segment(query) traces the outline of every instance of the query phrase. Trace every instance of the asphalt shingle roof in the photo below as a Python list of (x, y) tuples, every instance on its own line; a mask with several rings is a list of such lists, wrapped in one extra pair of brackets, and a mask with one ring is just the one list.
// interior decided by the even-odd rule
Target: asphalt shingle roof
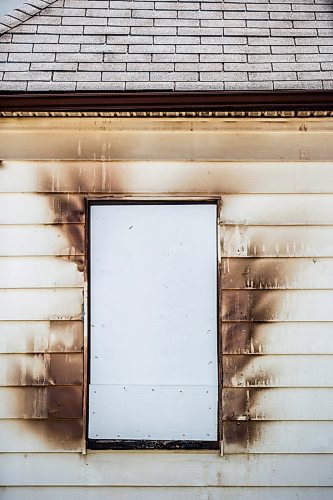
[(0, 91), (168, 90), (188, 91), (233, 90), (316, 90), (333, 88), (333, 0), (226, 0), (222, 1), (206, 0), (197, 1), (187, 0), (171, 1), (127, 0), (30, 0), (9, 15), (0, 18)]

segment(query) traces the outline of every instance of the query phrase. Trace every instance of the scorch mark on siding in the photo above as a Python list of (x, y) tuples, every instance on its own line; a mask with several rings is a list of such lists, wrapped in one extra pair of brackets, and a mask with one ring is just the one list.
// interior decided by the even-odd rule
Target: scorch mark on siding
[[(84, 254), (84, 226), (79, 226), (70, 223), (84, 220), (84, 199), (76, 196), (64, 195), (56, 195), (57, 201), (53, 202), (54, 222), (61, 220), (68, 223), (64, 226), (69, 245), (75, 249), (75, 253)], [(260, 439), (260, 427), (256, 428), (256, 432), (249, 431), (249, 426), (245, 425), (240, 420), (249, 420), (251, 412), (249, 406), (250, 400), (244, 397), (244, 392), (239, 391), (234, 393), (233, 412), (229, 418), (238, 422), (235, 426), (228, 426), (224, 436), (226, 443), (236, 443), (245, 449), (256, 440)], [(265, 308), (267, 297), (263, 294), (252, 299), (254, 300), (244, 302), (244, 298), (238, 296), (228, 301), (222, 300), (223, 309), (222, 314), (224, 319), (231, 318), (239, 320), (244, 319), (244, 312), (255, 321), (259, 310)], [(81, 177), (79, 168), (67, 174), (68, 185), (75, 186), (78, 192), (89, 193), (89, 183)], [(94, 188), (98, 191), (105, 191), (105, 164), (93, 169)], [(264, 278), (267, 286), (276, 277), (276, 267), (271, 263), (265, 267)], [(237, 371), (242, 374), (250, 360), (243, 356), (238, 359)], [(251, 344), (255, 342), (256, 328), (253, 322), (253, 328), (248, 331), (248, 338), (244, 341)], [(239, 342), (238, 335), (229, 339), (230, 349)], [(84, 270), (87, 262), (80, 260), (77, 264), (80, 271)], [(42, 183), (48, 184), (49, 180), (43, 179)], [(253, 397), (250, 404), (255, 404), (255, 397)], [(96, 186), (96, 176), (100, 180)], [(261, 372), (257, 377), (264, 377)], [(197, 178), (197, 174), (193, 173), (193, 177)], [(222, 401), (222, 416), (224, 411)], [(117, 178), (114, 185), (118, 185)], [(274, 303), (269, 305), (274, 308)], [(64, 178), (60, 182), (64, 184)], [(261, 275), (261, 282), (264, 280)], [(224, 340), (222, 335), (222, 345)], [(122, 172), (122, 181), (124, 174)]]
[[(32, 398), (24, 397), (24, 414), (29, 415), (33, 414), (33, 419), (42, 419), (43, 425), (30, 425), (29, 421), (25, 422), (27, 432), (35, 433), (46, 442), (46, 446), (52, 449), (82, 449), (84, 435), (83, 418), (83, 396), (82, 392), (83, 374), (83, 354), (60, 354), (63, 350), (63, 343), (78, 341), (73, 336), (64, 338), (61, 343), (54, 341), (54, 335), (50, 336), (49, 346), (53, 342), (53, 349), (59, 349), (54, 353), (37, 354), (27, 363), (21, 362), (13, 363), (7, 376), (11, 376), (15, 384), (23, 386), (46, 385), (35, 393)], [(85, 272), (86, 261), (84, 257), (85, 249), (85, 228), (83, 223), (85, 218), (84, 198), (80, 196), (61, 193), (48, 198), (50, 208), (54, 215), (53, 224), (61, 223), (68, 246), (72, 251), (63, 259), (75, 262), (79, 272)], [(58, 176), (50, 176), (47, 170), (40, 169), (37, 183), (49, 186), (55, 191), (59, 181)], [(66, 173), (61, 181), (73, 186), (80, 192), (80, 180), (77, 176)], [(17, 406), (22, 407), (22, 394), (18, 394)], [(61, 330), (61, 322), (53, 323)], [(87, 185), (84, 191), (90, 190)]]
[[(262, 356), (262, 350), (260, 344), (260, 334), (262, 325), (270, 323), (274, 317), (279, 316), (281, 302), (277, 296), (270, 294), (270, 289), (277, 288), (281, 278), (281, 273), (276, 259), (265, 259), (265, 243), (254, 230), (251, 242), (251, 249), (261, 246), (263, 258), (251, 259), (241, 277), (239, 273), (238, 259), (233, 262), (233, 267), (223, 260), (225, 265), (223, 282), (232, 289), (222, 292), (222, 320), (229, 322), (222, 324), (222, 339), (221, 352), (224, 353), (223, 360), (223, 382), (222, 417), (225, 422), (223, 427), (225, 445), (235, 445), (238, 450), (246, 451), (263, 438), (259, 421), (248, 424), (255, 412), (260, 395), (259, 391), (250, 391), (247, 387), (251, 385), (261, 385), (274, 378), (273, 370), (257, 369), (258, 364), (254, 363), (254, 356)], [(284, 280), (294, 279), (296, 266), (290, 264), (284, 276)], [(230, 388), (231, 379), (244, 380), (244, 389)], [(240, 255), (248, 255), (248, 249), (244, 248), (243, 253), (240, 249)], [(233, 282), (236, 282), (240, 289), (232, 290)], [(241, 234), (244, 228), (238, 226)], [(250, 255), (257, 253), (251, 250)], [(239, 356), (230, 354), (244, 354)], [(255, 291), (259, 289), (260, 293)]]
[(82, 384), (83, 369), (82, 366), (82, 354), (78, 353), (74, 354), (54, 353), (45, 353), (41, 354), (1, 354), (0, 384), (3, 386), (20, 386), (75, 385)]
[(54, 219), (54, 223), (61, 221), (65, 222), (67, 226), (61, 226), (67, 229), (66, 234), (68, 240), (69, 246), (75, 250), (73, 256), (70, 256), (70, 260), (74, 261), (77, 265), (79, 271), (81, 272), (85, 271), (85, 258), (81, 255), (85, 253), (85, 243), (84, 224), (74, 224), (77, 222), (83, 222), (85, 213), (84, 210), (84, 201), (83, 197), (72, 196), (68, 194), (57, 194), (54, 200), (54, 204), (51, 208), (53, 209), (55, 218)]
[[(61, 176), (50, 169), (38, 169), (38, 185), (51, 186), (54, 195), (48, 198), (51, 203), (50, 207), (54, 215), (54, 223), (62, 222), (63, 234), (68, 243), (68, 247), (72, 249), (71, 255), (64, 258), (75, 262), (79, 271), (85, 271), (86, 266), (85, 251), (84, 197), (67, 194), (57, 194), (57, 184), (67, 185), (72, 192), (96, 193), (112, 193), (111, 184), (111, 167), (101, 163), (92, 165), (90, 180), (87, 175), (83, 176), (80, 168), (66, 170), (61, 168)], [(222, 325), (222, 338), (221, 353), (242, 351), (243, 349), (257, 345), (256, 339), (259, 320), (261, 325), (274, 317), (280, 306), (279, 301), (271, 297), (269, 288), (279, 279), (278, 270), (275, 260), (256, 259), (251, 278), (253, 288), (260, 287), (260, 294), (255, 292), (241, 293), (235, 290), (226, 291), (222, 301), (223, 320), (232, 321), (232, 326)], [(247, 426), (247, 421), (251, 420), (252, 408), (256, 403), (256, 393), (250, 399), (246, 392), (234, 390), (232, 397), (223, 392), (222, 412), (225, 442), (245, 451), (255, 442), (261, 439), (260, 432), (260, 425)], [(79, 437), (83, 439), (83, 421), (61, 419), (61, 412), (57, 415), (57, 404), (66, 406), (66, 414), (76, 413), (75, 406), (77, 401), (66, 396), (61, 391), (41, 403), (35, 400), (36, 414), (38, 419), (38, 408), (43, 409), (41, 415), (48, 414), (41, 435), (56, 448), (63, 440), (63, 435), (67, 436), (66, 446), (70, 446), (70, 440), (76, 442)], [(57, 385), (64, 383), (64, 377), (70, 384), (80, 384), (82, 379), (72, 375), (71, 364), (65, 363), (59, 354), (48, 354), (43, 358), (38, 358), (40, 368), (32, 373), (23, 374), (20, 366), (15, 367), (17, 378), (22, 382)], [(112, 171), (112, 184), (116, 190), (120, 183), (127, 194), (131, 191), (131, 185), (137, 181), (136, 176), (140, 176), (141, 186), (145, 181), (145, 176), (140, 168), (137, 173), (132, 164), (130, 168), (131, 175), (126, 186), (126, 168), (119, 172), (120, 180)], [(251, 380), (245, 380), (245, 386), (253, 382), (253, 372), (246, 369), (252, 361), (247, 355), (232, 358), (232, 372), (239, 374), (238, 378), (251, 377)], [(165, 191), (165, 185), (170, 185), (170, 175), (173, 175), (173, 185), (176, 186), (178, 181), (175, 172), (166, 170), (165, 175), (160, 177), (160, 193)], [(205, 184), (211, 173), (209, 169), (200, 175), (194, 169), (191, 179), (192, 184)], [(255, 230), (251, 236), (251, 249), (257, 247), (264, 249), (264, 243)], [(257, 380), (271, 379), (274, 374), (261, 371), (254, 375)], [(215, 171), (216, 185), (221, 185), (223, 174)], [(225, 370), (228, 370), (228, 354), (225, 354)], [(223, 374), (224, 382), (228, 382), (228, 371)], [(78, 354), (79, 358), (78, 364), (82, 367), (82, 355)], [(225, 246), (224, 252), (228, 258), (229, 249)], [(178, 178), (183, 177), (180, 164)], [(148, 183), (151, 174), (148, 170), (146, 175)], [(247, 275), (244, 284), (241, 288), (247, 288)], [(32, 403), (27, 401), (27, 413)], [(233, 280), (232, 271), (229, 280)], [(108, 173), (107, 180), (104, 172)]]

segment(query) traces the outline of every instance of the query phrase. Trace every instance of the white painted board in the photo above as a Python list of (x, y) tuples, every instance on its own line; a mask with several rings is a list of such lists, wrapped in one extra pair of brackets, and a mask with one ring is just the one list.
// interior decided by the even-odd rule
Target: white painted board
[[(91, 433), (91, 439), (106, 439), (110, 435), (118, 439), (129, 437), (132, 439), (161, 440), (165, 439), (165, 430), (167, 429), (169, 439), (182, 440), (216, 440), (216, 417), (217, 413), (216, 386), (173, 386), (157, 385), (153, 386), (135, 385), (92, 385), (90, 389), (90, 404), (92, 408), (90, 420), (91, 430), (95, 429), (95, 434)], [(208, 431), (203, 435), (203, 422)], [(102, 412), (109, 417), (103, 418)]]
[[(89, 417), (89, 437), (103, 439), (151, 439), (172, 440), (187, 439), (212, 441), (217, 439), (217, 410), (218, 388), (217, 363), (217, 269), (216, 204), (199, 203), (155, 204), (130, 204), (92, 205), (91, 210), (91, 290), (91, 360), (90, 383), (95, 387), (90, 392)], [(209, 395), (200, 396), (193, 386), (210, 386)], [(115, 386), (125, 386), (129, 391), (117, 391)], [(179, 400), (179, 385), (184, 389), (183, 398)], [(153, 437), (148, 435), (148, 429), (154, 429)], [(152, 388), (156, 388), (155, 398), (150, 393)], [(133, 409), (139, 408), (139, 419)], [(213, 419), (209, 408), (215, 408)], [(193, 408), (199, 417), (193, 418)], [(165, 398), (156, 395), (164, 392)]]

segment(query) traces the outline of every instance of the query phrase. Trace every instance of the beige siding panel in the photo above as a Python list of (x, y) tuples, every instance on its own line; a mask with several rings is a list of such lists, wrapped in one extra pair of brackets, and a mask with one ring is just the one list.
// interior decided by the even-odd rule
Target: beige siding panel
[(223, 421), (224, 448), (225, 454), (245, 453), (332, 453), (333, 447), (333, 422), (322, 421), (312, 422), (298, 421), (294, 422), (290, 421), (269, 422), (239, 421), (235, 422), (231, 421)]
[(109, 133), (113, 131), (134, 131), (138, 132), (147, 131), (197, 131), (208, 132), (212, 131), (227, 132), (263, 132), (267, 133), (282, 132), (289, 135), (298, 134), (307, 135), (314, 133), (333, 132), (333, 118), (319, 112), (317, 116), (309, 117), (305, 111), (303, 117), (297, 117), (291, 114), (277, 119), (273, 111), (273, 116), (247, 117), (245, 121), (243, 112), (236, 113), (231, 117), (227, 117), (222, 112), (221, 116), (185, 117), (181, 114), (163, 118), (157, 110), (156, 116), (146, 116), (142, 113), (138, 112), (136, 117), (132, 116), (125, 112), (125, 116), (110, 113), (97, 112), (92, 116), (88, 116), (83, 112), (81, 116), (75, 116), (75, 113), (69, 113), (69, 116), (53, 116), (49, 117), (37, 116), (31, 116), (30, 112), (22, 112), (16, 117), (12, 116), (8, 117), (4, 116), (1, 119), (2, 129), (14, 132), (29, 130), (33, 131), (50, 130), (55, 133), (59, 130), (65, 130), (73, 134), (73, 131), (105, 131)]
[(290, 388), (285, 389), (277, 388), (272, 389), (258, 388), (227, 388), (223, 389), (222, 410), (222, 416), (224, 420), (261, 420), (265, 421), (276, 420), (333, 420), (333, 388), (328, 389)]
[(81, 419), (51, 420), (9, 420), (1, 420), (0, 431), (0, 452), (42, 452), (65, 451), (70, 452), (82, 450), (82, 446), (83, 424)]
[[(168, 193), (198, 194), (213, 193), (219, 194), (252, 193), (333, 193), (333, 162), (251, 162), (248, 157), (246, 162), (206, 161), (150, 161), (146, 155), (144, 161), (76, 161), (2, 161), (0, 171), (0, 192), (5, 193), (37, 192), (42, 193), (90, 193), (121, 194), (126, 193), (149, 194)], [(55, 198), (55, 208), (59, 205)], [(276, 213), (274, 205), (271, 209)], [(159, 158), (163, 158), (162, 153)], [(223, 153), (220, 158), (224, 158)]]
[[(222, 256), (227, 257), (332, 257), (333, 239), (333, 226), (309, 226), (275, 227), (275, 228), (255, 226), (221, 226), (222, 244)], [(18, 225), (10, 226), (4, 225), (0, 226), (0, 256), (47, 255), (82, 255), (84, 251), (84, 224), (57, 224), (55, 225)]]
[(0, 354), (0, 386), (13, 386), (74, 385), (82, 384), (83, 378), (83, 363), (82, 354), (45, 354)]
[(233, 226), (221, 226), (222, 246), (222, 256), (227, 257), (330, 257), (333, 253), (333, 226), (309, 226), (305, 227), (299, 226), (280, 226), (276, 227), (244, 226)]
[(319, 454), (305, 455), (256, 455), (220, 456), (218, 452), (155, 452), (151, 451), (127, 452), (93, 452), (89, 451), (87, 455), (54, 453), (51, 460), (49, 456), (41, 453), (31, 454), (0, 454), (0, 470), (8, 485), (46, 485), (119, 486), (248, 486), (331, 486), (333, 481), (333, 455), (324, 456)]
[(76, 263), (68, 260), (66, 257), (18, 257), (0, 257), (0, 274), (1, 278), (0, 283), (1, 288), (40, 288), (63, 287), (83, 287), (84, 283), (84, 276), (82, 271), (79, 271)]
[(39, 256), (58, 255), (67, 256), (75, 260), (76, 256), (84, 254), (84, 224), (60, 224), (58, 225), (47, 225), (43, 226), (39, 225), (19, 226), (21, 225), (9, 226), (4, 225), (0, 226), (0, 256)]
[[(248, 195), (241, 194), (237, 195), (222, 195), (221, 223), (225, 224), (246, 225), (314, 225), (318, 224), (333, 225), (333, 195), (322, 196), (311, 194), (298, 195), (286, 194), (254, 194)], [(75, 223), (84, 222), (85, 209), (84, 202), (84, 196), (69, 193), (44, 195), (33, 193), (0, 193), (0, 224), (26, 224)], [(92, 167), (94, 172), (98, 167)], [(68, 178), (68, 173), (62, 174)]]
[(0, 419), (42, 419), (53, 418), (57, 419), (68, 418), (82, 418), (82, 387), (69, 386), (63, 387), (52, 387), (0, 387)]
[(80, 321), (64, 321), (0, 321), (0, 328), (1, 332), (0, 339), (0, 353), (41, 353), (46, 352), (50, 353), (57, 352), (81, 352), (83, 349), (83, 323)]
[(289, 323), (285, 322), (269, 323), (247, 323), (243, 322), (231, 323), (224, 322), (222, 325), (222, 352), (226, 354), (333, 354), (333, 322), (312, 322), (308, 323), (304, 322)]
[(234, 258), (222, 260), (222, 288), (227, 289), (240, 289), (244, 288), (257, 289), (328, 289), (333, 288), (333, 259), (323, 258), (299, 258), (295, 259), (291, 258)]
[[(231, 160), (254, 160), (267, 161), (271, 160), (292, 161), (317, 159), (331, 160), (333, 156), (332, 131), (321, 130), (319, 134), (315, 132), (295, 130), (279, 130), (266, 130), (261, 126), (256, 130), (237, 130), (225, 132), (224, 130), (200, 130), (200, 122), (196, 130), (191, 130), (191, 120), (187, 120), (187, 126), (180, 129), (175, 120), (172, 128), (161, 123), (158, 130), (146, 130), (144, 126), (139, 130), (131, 130), (127, 127), (117, 127), (123, 130), (111, 130), (108, 126), (110, 120), (96, 121), (96, 125), (89, 130), (81, 127), (80, 121), (76, 121), (76, 130), (72, 130), (68, 127), (52, 129), (52, 117), (45, 126), (35, 130), (21, 127), (25, 122), (15, 129), (8, 130), (4, 122), (0, 138), (0, 147), (3, 159), (71, 159), (102, 160), (113, 159), (124, 160), (131, 159), (142, 160), (149, 159), (182, 160), (220, 159)], [(16, 148), (19, 142), (21, 148)], [(298, 122), (301, 127), (303, 122)]]
[(55, 487), (0, 487), (0, 493), (2, 500), (16, 500), (21, 497), (27, 500), (57, 500), (61, 498), (65, 500), (82, 500), (83, 498), (91, 500), (103, 500), (107, 499), (118, 500), (223, 500), (266, 500), (269, 498), (271, 500), (331, 500), (333, 495), (333, 488), (326, 487), (316, 488), (317, 487), (309, 488), (298, 487), (290, 488), (258, 488), (254, 487), (246, 489), (238, 487), (206, 487), (202, 488), (198, 487), (133, 487), (135, 488), (127, 487)]
[(260, 355), (225, 355), (223, 358), (223, 385), (226, 387), (246, 387), (250, 386), (257, 387), (333, 387), (333, 356), (325, 355), (320, 356), (292, 355), (268, 355), (264, 356)]
[(225, 321), (231, 321), (332, 321), (333, 319), (333, 308), (330, 307), (333, 302), (333, 290), (226, 290), (222, 292), (222, 316)]
[(0, 289), (0, 320), (58, 320), (81, 319), (82, 315), (83, 299), (83, 293), (81, 289), (57, 288), (59, 289)]
[(44, 196), (46, 195), (30, 193), (2, 193), (0, 196), (0, 224), (40, 224), (60, 222), (76, 223), (84, 221), (84, 198), (79, 196), (68, 194)]
[(327, 224), (329, 225), (333, 223), (333, 197), (330, 195), (316, 195), (312, 194), (296, 195), (265, 194), (257, 195), (224, 195), (222, 201), (221, 222), (224, 224), (247, 225), (306, 225)]

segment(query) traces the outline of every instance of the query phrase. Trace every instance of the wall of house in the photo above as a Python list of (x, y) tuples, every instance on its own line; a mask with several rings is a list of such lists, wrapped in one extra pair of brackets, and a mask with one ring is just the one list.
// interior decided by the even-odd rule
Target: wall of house
[[(329, 118), (238, 118), (113, 118), (89, 117), (1, 118), (0, 128), (0, 282), (0, 473), (2, 498), (52, 498), (176, 499), (327, 499), (332, 498), (333, 462), (333, 190), (333, 120)], [(86, 279), (85, 202), (86, 196), (129, 195), (221, 195), (222, 314), (223, 392), (222, 404), (223, 456), (216, 452), (175, 451), (85, 452), (85, 415), (84, 388), (87, 344), (85, 318)]]

